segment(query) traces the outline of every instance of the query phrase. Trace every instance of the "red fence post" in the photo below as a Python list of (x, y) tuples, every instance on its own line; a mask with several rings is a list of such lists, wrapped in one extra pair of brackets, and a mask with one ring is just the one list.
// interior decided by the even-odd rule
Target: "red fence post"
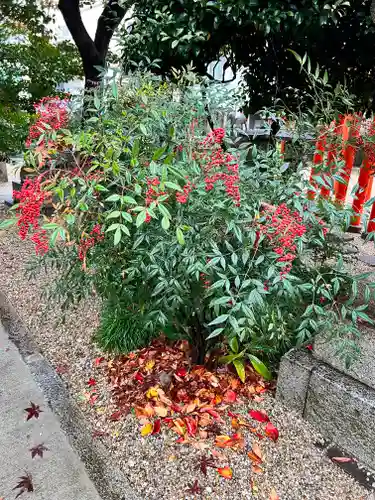
[(361, 167), (358, 179), (358, 188), (354, 196), (352, 207), (355, 215), (351, 218), (351, 225), (348, 231), (361, 233), (361, 218), (363, 211), (364, 203), (367, 201), (366, 198), (368, 194), (368, 187), (370, 183), (371, 175), (371, 166), (369, 161), (366, 156)]
[(342, 138), (344, 143), (343, 150), (343, 155), (345, 162), (345, 166), (344, 170), (341, 175), (342, 178), (345, 183), (335, 181), (335, 198), (339, 203), (344, 204), (345, 202), (348, 186), (349, 181), (354, 161), (356, 149), (353, 145), (348, 143), (350, 138), (356, 135), (355, 127), (351, 127), (347, 122), (353, 121), (353, 118), (350, 116), (344, 119), (342, 127)]

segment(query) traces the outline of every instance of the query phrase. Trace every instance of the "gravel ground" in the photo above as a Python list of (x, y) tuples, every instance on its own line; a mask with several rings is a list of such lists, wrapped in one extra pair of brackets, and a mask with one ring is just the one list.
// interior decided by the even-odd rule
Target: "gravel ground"
[[(198, 457), (202, 455), (202, 451), (189, 446), (175, 444), (175, 435), (165, 431), (156, 436), (140, 437), (138, 420), (131, 414), (121, 421), (112, 422), (107, 418), (113, 411), (102, 370), (93, 366), (93, 360), (103, 354), (91, 342), (93, 332), (98, 323), (99, 304), (95, 298), (68, 312), (64, 325), (59, 321), (61, 314), (58, 305), (47, 304), (40, 299), (40, 291), (54, 276), (41, 275), (35, 280), (27, 281), (24, 275), (24, 266), (32, 252), (30, 245), (21, 242), (14, 231), (0, 231), (0, 276), (1, 290), (5, 292), (25, 323), (33, 334), (41, 351), (61, 375), (70, 391), (71, 397), (75, 399), (85, 413), (92, 429), (107, 434), (96, 438), (102, 440), (108, 448), (108, 461), (121, 466), (125, 471), (133, 488), (144, 500), (177, 500), (194, 497), (186, 493), (186, 489), (197, 479), (203, 494), (194, 496), (205, 500), (248, 499), (269, 499), (273, 487), (282, 500), (363, 500), (368, 498), (368, 492), (327, 458), (322, 450), (314, 445), (322, 439), (307, 423), (297, 418), (268, 395), (258, 403), (245, 403), (237, 409), (242, 413), (249, 408), (264, 408), (281, 434), (277, 444), (266, 438), (259, 442), (264, 458), (264, 473), (253, 474), (250, 461), (246, 454), (240, 454), (230, 450), (222, 465), (229, 465), (233, 470), (233, 479), (229, 481), (220, 477), (214, 469), (208, 469), (207, 478), (196, 467)], [(93, 406), (87, 402), (87, 380), (91, 377), (96, 378), (98, 398)], [(254, 437), (245, 433), (246, 448), (251, 448)], [(223, 433), (231, 432), (223, 427)], [(255, 486), (251, 487), (252, 478)]]

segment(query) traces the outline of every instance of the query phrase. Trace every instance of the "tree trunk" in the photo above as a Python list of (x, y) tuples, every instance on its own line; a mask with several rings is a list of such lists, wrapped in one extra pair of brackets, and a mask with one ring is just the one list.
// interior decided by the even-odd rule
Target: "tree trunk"
[(85, 89), (89, 90), (97, 88), (100, 85), (102, 77), (100, 67), (104, 69), (110, 41), (113, 35), (114, 30), (118, 27), (125, 14), (125, 8), (119, 5), (117, 0), (108, 0), (101, 15), (98, 20), (96, 33), (94, 41), (91, 39), (83, 23), (79, 6), (79, 0), (59, 0), (58, 6), (64, 18), (66, 24), (79, 51), (82, 60), (85, 79)]

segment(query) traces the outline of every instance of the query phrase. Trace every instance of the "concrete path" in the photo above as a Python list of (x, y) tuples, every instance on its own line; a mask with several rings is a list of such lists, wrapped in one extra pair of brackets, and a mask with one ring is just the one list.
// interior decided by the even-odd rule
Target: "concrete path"
[[(16, 347), (9, 339), (3, 327), (0, 322), (0, 499), (7, 500), (13, 500), (21, 490), (12, 490), (20, 481), (20, 477), (31, 473), (34, 493), (23, 492), (20, 499), (45, 500), (100, 500), (99, 496), (87, 474), (83, 464), (69, 443), (59, 424), (58, 420), (48, 407), (41, 391), (36, 384), (27, 366), (22, 359)], [(26, 422), (27, 413), (23, 410), (30, 406), (30, 401), (39, 406), (43, 410), (38, 419), (33, 418)], [(29, 449), (43, 443), (48, 450), (43, 452), (43, 458), (36, 456), (33, 460)]]

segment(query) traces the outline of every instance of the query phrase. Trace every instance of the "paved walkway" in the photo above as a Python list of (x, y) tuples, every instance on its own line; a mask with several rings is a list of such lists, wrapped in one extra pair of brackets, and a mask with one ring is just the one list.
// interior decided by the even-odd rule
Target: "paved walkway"
[[(58, 420), (48, 407), (41, 391), (36, 384), (27, 366), (22, 359), (16, 347), (9, 339), (0, 322), (0, 500), (13, 500), (21, 489), (12, 490), (20, 481), (20, 477), (31, 473), (34, 490), (32, 494), (25, 492), (19, 497), (25, 500), (30, 497), (34, 500), (101, 500), (88, 476), (82, 463), (77, 455), (70, 445), (67, 438), (60, 427)], [(23, 410), (30, 406), (30, 401), (39, 406), (43, 410), (38, 419), (33, 418), (26, 422), (27, 413)], [(44, 451), (43, 457), (37, 456), (32, 460), (30, 449), (42, 443), (49, 451)]]

